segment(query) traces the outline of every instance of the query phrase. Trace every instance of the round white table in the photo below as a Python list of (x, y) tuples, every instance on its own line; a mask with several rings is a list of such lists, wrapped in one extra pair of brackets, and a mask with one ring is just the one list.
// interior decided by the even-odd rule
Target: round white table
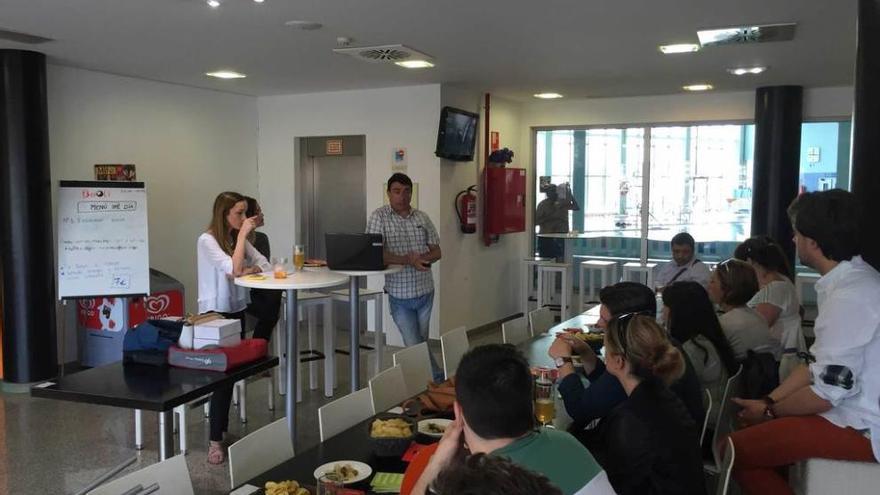
[(272, 272), (262, 273), (265, 279), (259, 280), (245, 277), (239, 277), (234, 280), (235, 284), (241, 287), (287, 291), (286, 321), (287, 345), (286, 353), (287, 357), (286, 374), (287, 391), (285, 398), (287, 421), (291, 442), (295, 449), (295, 420), (297, 360), (299, 356), (297, 344), (296, 324), (298, 320), (297, 290), (323, 288), (339, 285), (345, 282), (348, 277), (340, 273), (336, 273), (324, 270), (289, 272), (286, 279), (275, 279)]
[[(350, 286), (349, 291), (350, 313), (350, 374), (351, 392), (356, 392), (359, 388), (359, 366), (360, 360), (359, 325), (360, 281), (368, 276), (392, 274), (403, 270), (403, 265), (389, 265), (383, 270), (330, 270), (331, 272), (349, 276)], [(383, 345), (377, 340), (384, 337), (383, 328), (376, 328), (376, 341), (378, 368), (381, 368), (382, 352)]]

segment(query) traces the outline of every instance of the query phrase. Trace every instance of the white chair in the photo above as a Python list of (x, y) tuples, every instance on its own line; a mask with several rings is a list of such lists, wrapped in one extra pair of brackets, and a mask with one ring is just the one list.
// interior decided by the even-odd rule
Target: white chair
[[(571, 303), (571, 288), (570, 273), (571, 265), (567, 263), (555, 263), (538, 264), (538, 278), (537, 307), (540, 308), (549, 303), (550, 295), (555, 293), (555, 285), (556, 275), (559, 274), (561, 278), (561, 289), (560, 312), (563, 321), (569, 319), (569, 311)], [(552, 275), (548, 284), (544, 282), (548, 275)]]
[[(368, 331), (371, 325), (374, 333), (374, 346), (376, 359), (374, 369), (374, 375), (379, 373), (382, 368), (382, 364), (385, 338), (383, 326), (383, 305), (384, 291), (380, 289), (373, 289), (361, 288), (359, 291), (359, 301), (367, 303), (368, 313), (372, 303), (373, 319), (372, 325), (368, 321)], [(349, 305), (349, 289), (335, 290), (331, 294), (334, 301), (342, 301)]]
[(650, 262), (643, 264), (639, 262), (628, 262), (623, 265), (622, 280), (625, 281), (632, 281), (634, 274), (636, 277), (636, 282), (642, 283), (653, 289), (654, 287), (654, 271), (657, 265), (657, 263)]
[(504, 343), (516, 345), (529, 339), (529, 330), (527, 324), (526, 317), (522, 316), (512, 320), (502, 323), (502, 338)]
[[(579, 309), (583, 313), (586, 301), (596, 301), (596, 279), (595, 274), (599, 274), (600, 283), (599, 288), (601, 289), (615, 282), (617, 270), (617, 262), (613, 261), (597, 260), (587, 260), (580, 263), (579, 278)], [(589, 297), (585, 299), (587, 285), (589, 285)], [(588, 278), (585, 281), (585, 274)]]
[[(174, 427), (179, 436), (179, 449), (181, 454), (186, 454), (188, 450), (186, 426), (187, 425), (186, 412), (191, 403), (178, 405), (173, 410)], [(134, 409), (135, 427), (135, 446), (136, 450), (143, 450), (143, 411), (139, 409)]]
[(338, 434), (348, 428), (368, 418), (374, 414), (371, 392), (367, 387), (324, 405), (318, 409), (319, 428), (320, 438), (322, 442)]
[(155, 494), (193, 495), (194, 492), (185, 456), (181, 454), (151, 465), (113, 481), (100, 486), (89, 492), (89, 495), (118, 495), (126, 492), (138, 485), (146, 488), (155, 483), (159, 485), (158, 490)]
[(872, 463), (812, 458), (793, 465), (789, 471), (789, 483), (796, 495), (822, 495), (839, 493), (849, 495), (876, 494), (880, 489), (880, 464)]
[(703, 389), (706, 397), (705, 404), (705, 413), (704, 420), (701, 431), (699, 442), (701, 446), (702, 446), (709, 422), (712, 411), (713, 406), (713, 402), (711, 392), (707, 389)]
[(423, 392), (427, 387), (427, 383), (433, 381), (433, 376), (431, 368), (428, 344), (426, 341), (418, 344), (405, 348), (397, 352), (393, 355), (393, 361), (395, 366), (400, 366), (402, 370), (406, 389), (406, 393), (409, 398)]
[(704, 471), (713, 474), (718, 474), (723, 461), (720, 445), (720, 440), (726, 437), (734, 430), (736, 414), (738, 407), (731, 399), (733, 397), (741, 397), (742, 389), (742, 378), (743, 368), (741, 364), (736, 374), (729, 378), (726, 385), (720, 402), (718, 405), (719, 412), (717, 418), (711, 444), (713, 457), (712, 461), (704, 461)]
[(229, 446), (228, 455), (231, 488), (235, 488), (246, 481), (294, 456), (294, 451), (290, 438), (285, 416), (251, 433)]
[(383, 412), (401, 404), (405, 400), (410, 397), (407, 393), (406, 385), (402, 368), (399, 366), (394, 366), (381, 372), (369, 380), (369, 387), (371, 395), (373, 408), (375, 412)]
[(453, 376), (462, 357), (469, 349), (469, 344), (466, 327), (462, 326), (445, 333), (440, 336), (445, 379), (448, 379)]
[[(726, 449), (720, 466), (716, 491), (715, 495), (726, 495), (728, 492), (732, 470), (735, 460), (735, 448), (732, 440), (729, 436), (726, 440)], [(830, 492), (822, 492), (825, 493), (832, 493)]]
[(529, 318), (530, 332), (532, 336), (545, 333), (555, 324), (553, 312), (548, 308), (540, 308), (529, 312)]
[(544, 257), (533, 257), (523, 259), (522, 264), (522, 281), (521, 290), (522, 310), (523, 314), (528, 313), (530, 308), (529, 300), (534, 290), (534, 286), (533, 281), (535, 277), (535, 270), (537, 266), (554, 262), (554, 258)]

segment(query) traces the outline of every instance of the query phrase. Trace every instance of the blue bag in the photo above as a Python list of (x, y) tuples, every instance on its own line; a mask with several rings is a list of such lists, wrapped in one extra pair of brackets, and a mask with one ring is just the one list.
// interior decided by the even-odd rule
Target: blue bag
[(179, 340), (183, 325), (183, 321), (157, 320), (149, 320), (125, 332), (123, 343), (123, 364), (146, 364), (156, 366), (168, 366), (167, 354), (169, 347)]

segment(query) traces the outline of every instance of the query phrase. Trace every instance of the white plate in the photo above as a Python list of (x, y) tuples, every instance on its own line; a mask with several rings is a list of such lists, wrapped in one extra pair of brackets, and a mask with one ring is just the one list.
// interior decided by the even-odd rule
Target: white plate
[(369, 477), (372, 473), (372, 468), (368, 465), (362, 462), (350, 460), (341, 460), (339, 461), (330, 462), (320, 466), (314, 471), (313, 476), (317, 480), (326, 473), (332, 472), (337, 464), (348, 464), (358, 472), (358, 475), (354, 477), (344, 481), (344, 484), (349, 484), (361, 481)]
[(429, 430), (428, 425), (432, 423), (438, 426), (445, 428), (449, 426), (453, 421), (449, 419), (434, 418), (436, 419), (426, 419), (419, 421), (418, 426), (418, 431), (423, 434), (429, 436), (437, 438), (442, 437), (443, 433), (439, 433), (433, 432)]

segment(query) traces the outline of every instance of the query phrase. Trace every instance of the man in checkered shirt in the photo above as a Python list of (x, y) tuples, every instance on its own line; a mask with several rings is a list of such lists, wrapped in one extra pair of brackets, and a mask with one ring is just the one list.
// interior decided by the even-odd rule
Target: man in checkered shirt
[[(401, 333), (406, 347), (427, 341), (434, 295), (434, 285), (430, 265), (441, 258), (438, 233), (427, 214), (411, 207), (412, 191), (412, 181), (406, 174), (396, 173), (388, 179), (387, 190), (389, 204), (376, 209), (369, 217), (367, 232), (382, 234), (384, 239), (384, 263), (404, 265), (403, 271), (385, 276), (385, 290), (389, 296), (390, 312)], [(429, 350), (434, 380), (442, 380), (444, 374)]]

